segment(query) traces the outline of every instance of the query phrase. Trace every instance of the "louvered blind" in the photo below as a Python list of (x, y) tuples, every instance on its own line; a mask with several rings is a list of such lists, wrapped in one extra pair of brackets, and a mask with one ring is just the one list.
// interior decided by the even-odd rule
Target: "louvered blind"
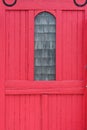
[(55, 51), (56, 52), (55, 48), (56, 42), (56, 21), (54, 16), (49, 13), (45, 12), (43, 12), (41, 13), (35, 17), (35, 52), (34, 57), (35, 61), (34, 66), (35, 69), (34, 74), (35, 74), (34, 76), (35, 80), (55, 80), (56, 75), (55, 72), (55, 68), (56, 58), (55, 53), (56, 55)]

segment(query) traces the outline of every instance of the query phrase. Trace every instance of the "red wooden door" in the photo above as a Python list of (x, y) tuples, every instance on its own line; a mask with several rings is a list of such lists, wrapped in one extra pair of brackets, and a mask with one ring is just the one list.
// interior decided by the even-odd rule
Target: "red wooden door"
[[(46, 1), (44, 0), (28, 0), (30, 1), (24, 0), (18, 0), (15, 6), (11, 7), (5, 6), (0, 0), (0, 81), (0, 130), (61, 130), (86, 130), (86, 106), (85, 102), (86, 70), (86, 36), (85, 38), (86, 30), (86, 24), (87, 14), (86, 7), (79, 8), (75, 6), (73, 2), (70, 0), (55, 1), (51, 0)], [(44, 11), (50, 13), (55, 16), (56, 20), (56, 80), (52, 81), (34, 81), (34, 40), (35, 39), (34, 34), (34, 27), (35, 21), (34, 23), (35, 16)]]

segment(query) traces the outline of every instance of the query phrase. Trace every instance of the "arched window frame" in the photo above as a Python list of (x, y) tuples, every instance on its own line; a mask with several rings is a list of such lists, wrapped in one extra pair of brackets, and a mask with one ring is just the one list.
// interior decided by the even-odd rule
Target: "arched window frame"
[(55, 18), (56, 20), (56, 11), (46, 10), (37, 10), (39, 11), (35, 11), (35, 17), (41, 13), (46, 12), (53, 15)]

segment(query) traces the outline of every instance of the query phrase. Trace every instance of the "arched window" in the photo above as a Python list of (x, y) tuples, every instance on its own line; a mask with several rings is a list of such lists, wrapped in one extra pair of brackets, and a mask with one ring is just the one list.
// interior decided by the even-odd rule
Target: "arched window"
[(39, 14), (35, 17), (35, 45), (34, 52), (35, 50), (34, 57), (34, 79), (37, 80), (55, 80), (56, 76), (56, 66), (55, 68), (56, 62), (56, 52), (55, 48), (56, 44), (56, 21), (55, 17), (51, 14), (46, 12), (43, 12)]

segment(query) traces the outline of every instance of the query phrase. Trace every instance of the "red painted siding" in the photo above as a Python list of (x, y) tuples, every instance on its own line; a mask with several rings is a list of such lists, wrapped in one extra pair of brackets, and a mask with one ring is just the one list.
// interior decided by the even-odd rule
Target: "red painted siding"
[[(1, 11), (0, 16), (0, 77), (0, 121), (0, 130), (50, 130), (72, 130), (70, 129), (77, 130), (86, 130), (87, 124), (86, 113), (86, 105), (87, 107), (86, 99), (87, 94), (85, 89), (86, 85), (86, 65), (87, 61), (86, 58), (87, 54), (86, 47), (87, 47), (86, 43), (86, 37), (87, 11), (86, 7), (79, 8), (74, 5), (73, 1), (67, 0), (62, 0), (62, 2), (59, 1), (47, 0), (44, 1), (40, 0), (37, 4), (37, 0), (30, 1), (19, 0), (16, 5), (10, 8), (5, 6), (0, 2)], [(56, 19), (56, 81), (34, 81), (34, 19), (36, 15), (42, 11), (46, 11), (54, 15)]]
[[(34, 25), (34, 11), (7, 11), (6, 14), (6, 59), (6, 74), (7, 78), (5, 79), (19, 79), (24, 80), (26, 79), (33, 80), (34, 67), (32, 63), (34, 62), (34, 50), (33, 46), (34, 38), (34, 26), (30, 24), (32, 24), (32, 19)], [(83, 43), (83, 35), (84, 15), (84, 11), (70, 11), (66, 10), (61, 12), (61, 21), (60, 20), (60, 15), (59, 18), (57, 12), (57, 16), (59, 19), (59, 21), (57, 20), (59, 22), (61, 22), (62, 23), (57, 23), (55, 24), (59, 24), (56, 30), (56, 31), (61, 30), (61, 35), (60, 33), (61, 41), (59, 41), (58, 35), (56, 36), (57, 38), (56, 44), (58, 44), (56, 49), (58, 53), (59, 50), (60, 52), (60, 54), (58, 54), (58, 58), (56, 55), (57, 63), (57, 65), (56, 66), (59, 71), (55, 74), (59, 77), (58, 78), (57, 80), (60, 80), (59, 74), (60, 76), (61, 74), (61, 80), (79, 80), (83, 80)], [(60, 24), (61, 28), (58, 28)], [(8, 25), (9, 23), (9, 27)], [(32, 36), (32, 40), (31, 38)], [(61, 49), (60, 47), (61, 45)]]
[(84, 121), (83, 114), (84, 109), (83, 106), (83, 102), (84, 98), (83, 95), (56, 95), (52, 94), (54, 95), (24, 95), (18, 96), (20, 95), (15, 96), (7, 95), (6, 98), (6, 130), (14, 130), (14, 128), (19, 130), (19, 129), (23, 130), (27, 129), (26, 130), (30, 129), (33, 130), (40, 130), (46, 128), (44, 129), (58, 130), (62, 129), (63, 130), (67, 129), (68, 130), (72, 129), (75, 130), (82, 130), (84, 127), (83, 119)]

